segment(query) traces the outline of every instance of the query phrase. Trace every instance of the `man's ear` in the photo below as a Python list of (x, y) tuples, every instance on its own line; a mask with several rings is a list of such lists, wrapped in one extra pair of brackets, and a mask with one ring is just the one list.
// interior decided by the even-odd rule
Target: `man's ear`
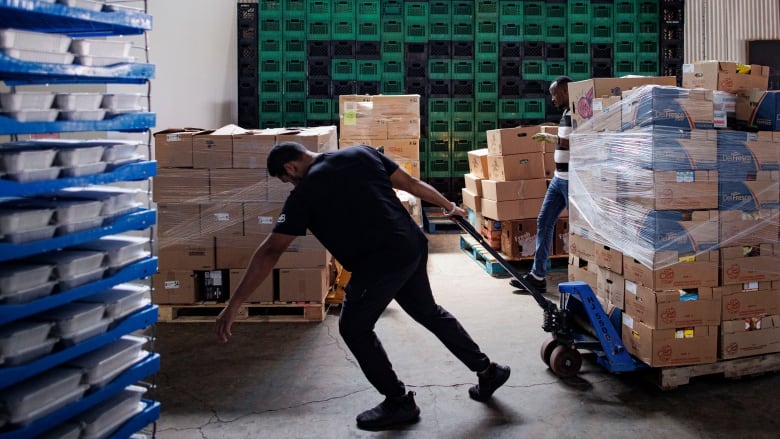
[(296, 175), (297, 167), (295, 161), (291, 161), (284, 164), (283, 163), (283, 167), (287, 175)]

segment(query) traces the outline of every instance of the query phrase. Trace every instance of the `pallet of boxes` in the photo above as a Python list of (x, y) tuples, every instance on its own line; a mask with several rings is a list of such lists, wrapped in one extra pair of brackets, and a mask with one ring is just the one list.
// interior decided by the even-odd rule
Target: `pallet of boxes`
[[(173, 322), (212, 321), (224, 307), (244, 274), (254, 250), (272, 230), (292, 186), (267, 175), (266, 162), (269, 151), (278, 142), (295, 141), (318, 153), (337, 149), (336, 126), (299, 129), (270, 129), (250, 131), (231, 125), (216, 130), (168, 129), (155, 134), (155, 149), (158, 171), (153, 180), (153, 199), (158, 206), (157, 252), (160, 270), (153, 278), (153, 301), (160, 305), (160, 320)], [(313, 236), (307, 235), (296, 239), (280, 259), (269, 277), (242, 307), (238, 321), (281, 321), (298, 322), (323, 321), (325, 314), (324, 298), (331, 282), (331, 256)]]
[[(555, 171), (553, 156), (555, 145), (533, 140), (532, 135), (547, 130), (557, 130), (557, 126), (541, 125), (536, 126), (509, 128), (486, 131), (488, 148), (468, 152), (470, 173), (464, 175), (465, 183), (461, 193), (473, 226), (479, 230), (491, 247), (501, 252), (508, 261), (533, 260), (537, 231), (537, 220), (548, 185)], [(565, 256), (568, 251), (568, 212), (564, 211), (556, 225), (552, 256)]]
[[(379, 149), (413, 176), (420, 179), (420, 95), (339, 95), (339, 149), (360, 145), (366, 145)], [(422, 227), (422, 207), (419, 199), (403, 191), (396, 190), (397, 195), (417, 223)]]
[[(767, 85), (767, 68), (753, 65), (748, 74), (737, 74), (735, 63), (709, 62), (687, 66), (682, 88), (652, 84), (634, 88), (622, 78), (601, 78), (569, 84), (572, 108), (583, 110), (576, 114), (577, 128), (572, 135), (570, 182), (570, 258), (569, 279), (589, 282), (606, 310), (622, 310), (622, 339), (629, 352), (653, 368), (655, 382), (666, 389), (687, 383), (691, 377), (719, 373), (734, 377), (780, 369), (780, 136), (777, 132), (734, 129), (745, 116), (734, 110), (750, 95), (777, 95), (763, 90)], [(590, 98), (607, 99), (599, 90), (621, 90), (622, 98), (596, 112)], [(771, 118), (776, 120), (779, 113), (775, 104)]]

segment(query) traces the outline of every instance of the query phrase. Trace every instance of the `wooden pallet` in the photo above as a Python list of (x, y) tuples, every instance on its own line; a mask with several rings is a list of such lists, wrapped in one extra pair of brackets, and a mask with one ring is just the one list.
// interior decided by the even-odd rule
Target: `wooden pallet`
[(494, 277), (508, 277), (509, 273), (489, 252), (482, 247), (482, 245), (469, 235), (461, 235), (460, 240), (460, 248), (481, 266), (485, 269), (487, 273)]
[[(284, 303), (254, 304), (250, 303), (242, 305), (236, 318), (235, 322), (260, 322), (293, 323), (320, 322), (324, 320), (328, 306), (324, 303)], [(213, 323), (221, 311), (225, 308), (226, 304), (222, 303), (202, 303), (204, 304), (181, 305), (159, 305), (159, 321), (169, 323)]]
[(722, 375), (726, 378), (732, 379), (780, 371), (780, 352), (749, 357), (725, 360), (720, 360), (714, 363), (697, 365), (659, 368), (652, 369), (646, 373), (646, 377), (660, 388), (666, 390), (670, 390), (689, 383), (691, 378), (712, 375)]

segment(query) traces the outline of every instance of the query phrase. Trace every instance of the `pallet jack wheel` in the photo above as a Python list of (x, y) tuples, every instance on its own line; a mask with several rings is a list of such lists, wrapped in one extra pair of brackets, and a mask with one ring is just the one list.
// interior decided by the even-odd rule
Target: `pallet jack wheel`
[(575, 377), (581, 368), (582, 362), (581, 354), (575, 349), (569, 347), (567, 346), (559, 345), (553, 349), (550, 359), (550, 367), (557, 376), (564, 378), (568, 378)]
[(544, 342), (541, 346), (540, 352), (542, 361), (549, 367), (550, 365), (551, 356), (553, 351), (558, 345), (557, 341), (553, 338), (550, 338)]

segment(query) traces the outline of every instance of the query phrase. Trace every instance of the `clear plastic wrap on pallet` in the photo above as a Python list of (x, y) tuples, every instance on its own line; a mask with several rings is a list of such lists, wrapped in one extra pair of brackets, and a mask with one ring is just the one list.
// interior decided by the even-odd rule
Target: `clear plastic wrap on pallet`
[[(757, 252), (780, 261), (779, 223), (780, 213), (780, 132), (747, 132), (713, 128), (713, 109), (721, 103), (713, 102), (711, 90), (697, 89), (691, 90), (666, 86), (644, 86), (625, 94), (622, 99), (577, 128), (571, 135), (570, 183), (569, 187), (571, 228), (573, 233), (618, 250), (654, 271), (682, 261), (709, 260), (713, 251), (737, 247), (746, 255)], [(771, 278), (780, 279), (780, 264), (775, 264)]]

